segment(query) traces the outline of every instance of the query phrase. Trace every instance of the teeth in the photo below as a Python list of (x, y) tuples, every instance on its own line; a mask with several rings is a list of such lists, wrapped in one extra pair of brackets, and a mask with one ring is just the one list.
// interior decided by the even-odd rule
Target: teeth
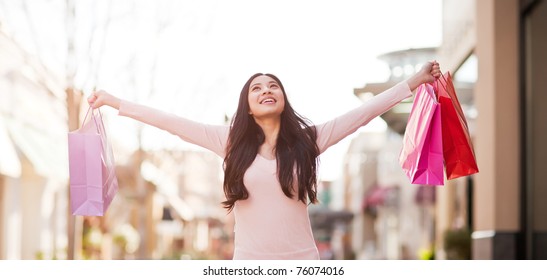
[(261, 102), (261, 104), (266, 103), (273, 103), (276, 101), (273, 99), (269, 98), (264, 100)]

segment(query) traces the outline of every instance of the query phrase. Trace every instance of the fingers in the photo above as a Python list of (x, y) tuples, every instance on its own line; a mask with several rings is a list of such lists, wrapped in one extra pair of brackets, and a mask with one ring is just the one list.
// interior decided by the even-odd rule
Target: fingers
[(88, 102), (91, 107), (95, 109), (101, 106), (102, 105), (100, 99), (101, 101), (101, 95), (102, 97), (103, 93), (100, 89), (100, 91), (94, 91), (87, 99)]
[(432, 72), (436, 69), (439, 69), (439, 63), (436, 61), (429, 61), (423, 66), (422, 71), (423, 71), (431, 73)]
[(440, 67), (438, 62), (435, 60), (429, 63), (431, 63), (431, 69), (430, 74), (436, 79), (438, 79), (440, 77), (441, 73)]
[(439, 64), (436, 60), (432, 60), (434, 61), (430, 61), (426, 62), (422, 69), (420, 74), (422, 78), (421, 78), (424, 83), (432, 83), (436, 80), (441, 76), (441, 72)]
[(96, 97), (95, 92), (91, 94), (87, 99), (88, 104), (93, 108), (95, 109), (94, 104), (97, 99), (98, 98)]

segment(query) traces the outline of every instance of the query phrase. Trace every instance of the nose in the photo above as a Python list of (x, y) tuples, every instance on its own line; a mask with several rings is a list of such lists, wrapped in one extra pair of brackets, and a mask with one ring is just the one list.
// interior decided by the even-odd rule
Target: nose
[(268, 94), (272, 94), (271, 93), (270, 87), (265, 87), (262, 93), (262, 95)]

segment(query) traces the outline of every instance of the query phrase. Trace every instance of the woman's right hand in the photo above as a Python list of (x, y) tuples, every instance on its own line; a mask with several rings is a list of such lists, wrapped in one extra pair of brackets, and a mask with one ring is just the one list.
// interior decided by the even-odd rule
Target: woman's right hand
[(94, 92), (89, 96), (87, 100), (90, 106), (95, 109), (99, 108), (104, 105), (106, 105), (114, 108), (118, 110), (120, 105), (121, 100), (118, 98), (114, 96), (103, 90), (99, 90)]

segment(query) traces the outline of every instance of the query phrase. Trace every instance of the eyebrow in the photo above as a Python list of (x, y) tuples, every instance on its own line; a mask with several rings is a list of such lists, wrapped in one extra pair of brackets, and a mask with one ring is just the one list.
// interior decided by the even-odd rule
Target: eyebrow
[[(253, 84), (249, 87), (251, 88), (256, 85), (260, 85), (263, 83), (256, 83), (254, 84)], [(279, 85), (276, 81), (270, 81), (269, 84), (274, 84)]]

